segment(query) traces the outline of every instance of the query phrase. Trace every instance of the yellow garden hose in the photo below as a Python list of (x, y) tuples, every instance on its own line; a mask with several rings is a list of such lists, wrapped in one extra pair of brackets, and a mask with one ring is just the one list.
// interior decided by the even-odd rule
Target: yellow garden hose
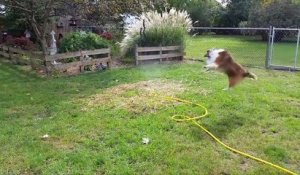
[(297, 173), (291, 171), (278, 165), (272, 163), (259, 158), (253, 156), (238, 150), (233, 148), (229, 146), (224, 143), (209, 131), (203, 126), (196, 121), (199, 119), (205, 117), (208, 115), (208, 111), (207, 108), (202, 105), (198, 103), (194, 103), (189, 101), (177, 98), (171, 97), (165, 97), (166, 100), (171, 101), (175, 101), (193, 105), (197, 106), (203, 109), (204, 109), (205, 113), (200, 116), (194, 117), (183, 115), (176, 115), (172, 116), (172, 119), (175, 121), (180, 122), (189, 121), (191, 122), (200, 128), (213, 138), (215, 141), (224, 147), (235, 153), (239, 154), (246, 157), (271, 166), (288, 174), (295, 175), (297, 175)]

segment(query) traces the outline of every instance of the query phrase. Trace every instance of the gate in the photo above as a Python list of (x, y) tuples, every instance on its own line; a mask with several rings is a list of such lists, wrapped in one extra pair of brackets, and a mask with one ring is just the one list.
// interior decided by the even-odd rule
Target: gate
[(300, 70), (300, 61), (299, 57), (300, 51), (299, 45), (300, 39), (300, 29), (292, 28), (274, 28), (276, 27), (272, 28), (270, 33), (266, 64), (267, 68), (279, 70), (286, 70), (293, 71)]

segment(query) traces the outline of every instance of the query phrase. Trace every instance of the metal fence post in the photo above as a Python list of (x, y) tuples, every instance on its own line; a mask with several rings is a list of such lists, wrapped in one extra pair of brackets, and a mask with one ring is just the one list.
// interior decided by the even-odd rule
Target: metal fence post
[(270, 52), (269, 63), (270, 65), (268, 66), (271, 66), (273, 57), (274, 49), (274, 40), (276, 35), (276, 31), (275, 27), (272, 27), (272, 33), (271, 37)]
[(268, 40), (266, 52), (266, 56), (265, 67), (267, 70), (270, 66), (270, 62), (271, 58), (270, 59), (271, 55), (271, 48), (272, 50), (271, 44), (273, 33), (273, 28), (274, 27), (270, 26), (268, 32)]
[(298, 30), (297, 41), (296, 52), (295, 57), (294, 68), (296, 69), (297, 68), (297, 64), (298, 54), (299, 49), (300, 35), (300, 29)]

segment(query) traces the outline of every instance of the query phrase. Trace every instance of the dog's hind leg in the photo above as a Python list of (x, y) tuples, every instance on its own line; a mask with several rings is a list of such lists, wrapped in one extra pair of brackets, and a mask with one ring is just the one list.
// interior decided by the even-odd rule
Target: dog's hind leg
[(256, 75), (250, 72), (246, 72), (244, 75), (244, 77), (246, 77), (250, 78), (254, 80), (257, 80), (258, 79)]
[(243, 78), (244, 77), (236, 76), (234, 77), (229, 77), (229, 84), (227, 88), (223, 89), (224, 90), (228, 90), (232, 88), (240, 82)]

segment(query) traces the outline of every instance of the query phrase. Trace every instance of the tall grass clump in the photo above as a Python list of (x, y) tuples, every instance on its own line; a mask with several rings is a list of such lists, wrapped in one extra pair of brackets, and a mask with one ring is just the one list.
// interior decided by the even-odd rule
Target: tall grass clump
[(121, 46), (121, 50), (124, 55), (133, 55), (133, 50), (134, 52), (135, 45), (142, 46), (157, 46), (184, 45), (185, 34), (191, 29), (192, 25), (192, 21), (189, 16), (189, 14), (185, 11), (178, 11), (174, 8), (170, 9), (172, 10), (160, 13), (156, 11), (151, 11), (142, 13), (138, 18), (134, 24), (129, 25), (125, 27), (125, 36), (120, 45)]

